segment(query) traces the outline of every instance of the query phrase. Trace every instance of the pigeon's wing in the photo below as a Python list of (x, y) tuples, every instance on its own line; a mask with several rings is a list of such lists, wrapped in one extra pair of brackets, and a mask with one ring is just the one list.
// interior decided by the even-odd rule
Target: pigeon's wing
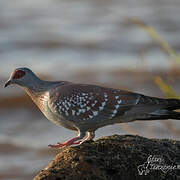
[(50, 94), (50, 99), (48, 103), (50, 108), (53, 112), (57, 113), (61, 116), (65, 117), (68, 120), (81, 123), (89, 122), (93, 122), (104, 121), (107, 119), (112, 119), (118, 116), (122, 116), (128, 111), (132, 109), (139, 101), (140, 95), (126, 91), (114, 89), (100, 87), (100, 86), (91, 85), (77, 84), (65, 84), (54, 89)]
[(55, 115), (63, 118), (67, 122), (72, 122), (76, 124), (80, 124), (90, 126), (89, 125), (101, 127), (102, 126), (119, 122), (127, 122), (137, 120), (137, 119), (142, 120), (160, 119), (161, 117), (165, 119), (169, 118), (169, 112), (173, 118), (180, 116), (176, 114), (170, 110), (180, 107), (180, 101), (172, 99), (164, 99), (146, 96), (139, 94), (127, 91), (117, 89), (105, 88), (98, 86), (81, 84), (65, 83), (52, 89), (49, 94), (50, 96), (48, 103), (49, 108)]

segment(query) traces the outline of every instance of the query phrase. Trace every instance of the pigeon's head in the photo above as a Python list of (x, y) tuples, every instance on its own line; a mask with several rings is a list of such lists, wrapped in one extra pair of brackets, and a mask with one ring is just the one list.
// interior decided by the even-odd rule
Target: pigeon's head
[(33, 80), (36, 79), (37, 79), (37, 77), (30, 69), (26, 68), (18, 68), (14, 70), (11, 74), (9, 80), (5, 83), (4, 87), (6, 87), (11, 84), (17, 84), (21, 86), (25, 86), (25, 87), (31, 84), (32, 82), (33, 84)]

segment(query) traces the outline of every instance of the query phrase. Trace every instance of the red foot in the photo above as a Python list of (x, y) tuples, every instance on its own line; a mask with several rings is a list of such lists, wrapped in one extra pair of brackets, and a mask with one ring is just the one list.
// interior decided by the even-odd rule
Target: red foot
[(83, 141), (77, 141), (70, 144), (68, 141), (63, 143), (58, 143), (54, 145), (48, 145), (49, 147), (54, 148), (62, 148), (72, 145), (76, 145), (81, 143)]
[(72, 145), (79, 144), (83, 141), (77, 141), (72, 144)]
[(51, 145), (48, 145), (49, 147), (54, 148), (63, 148), (63, 144), (59, 143), (58, 143), (54, 145), (49, 144)]

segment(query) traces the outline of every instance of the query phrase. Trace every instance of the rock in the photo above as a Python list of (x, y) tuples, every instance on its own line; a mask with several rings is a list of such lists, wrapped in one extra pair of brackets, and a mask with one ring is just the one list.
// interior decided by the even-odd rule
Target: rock
[(146, 179), (153, 180), (166, 180), (164, 179), (175, 180), (180, 179), (180, 141), (171, 140), (163, 139), (162, 140), (156, 139), (148, 139), (143, 137), (130, 135), (112, 135), (114, 136), (104, 137), (95, 141), (86, 142), (79, 146), (73, 147), (64, 148), (50, 163), (47, 167), (40, 172), (33, 180), (59, 180), (63, 179), (68, 180), (120, 180), (142, 180)]

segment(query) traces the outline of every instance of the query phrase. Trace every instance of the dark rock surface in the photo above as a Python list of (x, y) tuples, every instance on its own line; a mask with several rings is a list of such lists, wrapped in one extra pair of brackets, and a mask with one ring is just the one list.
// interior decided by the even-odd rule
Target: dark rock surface
[[(70, 180), (92, 180), (145, 180), (176, 180), (180, 179), (180, 141), (169, 140), (165, 139), (160, 140), (158, 139), (148, 139), (143, 137), (130, 135), (112, 135), (114, 136), (104, 137), (95, 141), (91, 141), (84, 143), (80, 146), (64, 148), (50, 163), (45, 169), (41, 170), (34, 180), (59, 180), (63, 179)], [(153, 168), (160, 168), (157, 170), (151, 168)], [(142, 172), (142, 175), (138, 174)]]

